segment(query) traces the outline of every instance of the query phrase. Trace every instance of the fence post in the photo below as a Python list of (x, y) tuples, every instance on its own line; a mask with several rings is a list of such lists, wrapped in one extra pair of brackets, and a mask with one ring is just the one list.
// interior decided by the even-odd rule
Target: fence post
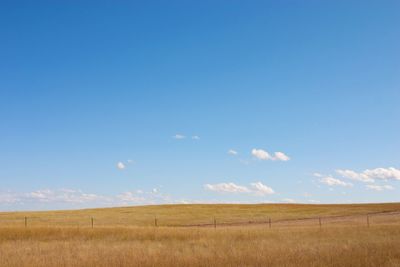
[(27, 217), (25, 215), (24, 222), (25, 228), (27, 228)]
[(91, 224), (92, 230), (94, 227), (94, 219), (95, 218), (91, 217)]
[(215, 216), (214, 218), (214, 226), (215, 230), (217, 226), (217, 222)]
[(272, 227), (271, 218), (269, 218), (269, 228), (271, 228)]
[(156, 216), (154, 219), (154, 226), (157, 227), (158, 227), (158, 221)]
[(319, 224), (320, 228), (322, 228), (322, 224), (321, 217), (319, 217)]
[(367, 227), (371, 227), (370, 226), (369, 213), (368, 215), (367, 213)]

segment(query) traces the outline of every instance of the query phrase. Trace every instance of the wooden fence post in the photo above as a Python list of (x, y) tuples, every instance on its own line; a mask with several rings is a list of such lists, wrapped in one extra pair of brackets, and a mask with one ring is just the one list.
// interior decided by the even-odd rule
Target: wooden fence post
[(367, 227), (371, 227), (370, 226), (369, 213), (368, 215), (367, 213)]
[(321, 217), (319, 217), (319, 224), (320, 228), (322, 228), (322, 224)]
[(217, 226), (217, 222), (215, 216), (214, 218), (214, 226), (215, 230)]
[(154, 222), (154, 226), (157, 227), (158, 227), (158, 222), (157, 217), (155, 217)]
[(272, 227), (271, 218), (269, 218), (269, 228), (271, 228)]
[(25, 228), (27, 228), (27, 217), (25, 215), (24, 222)]
[(94, 219), (95, 218), (91, 217), (91, 224), (92, 230), (94, 227)]

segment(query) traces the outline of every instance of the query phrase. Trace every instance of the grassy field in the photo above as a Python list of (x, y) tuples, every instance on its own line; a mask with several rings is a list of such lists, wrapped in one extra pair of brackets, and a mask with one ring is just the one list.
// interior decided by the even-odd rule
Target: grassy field
[[(400, 213), (400, 204), (345, 205), (175, 205), (69, 211), (21, 213), (0, 213), (0, 266), (74, 266), (78, 267), (101, 266), (361, 266), (400, 266)], [(194, 225), (209, 222), (215, 216), (221, 222), (240, 222), (237, 226), (218, 225), (216, 229), (210, 226), (171, 227), (165, 225)], [(251, 217), (255, 223), (270, 217), (275, 222), (270, 229), (268, 224), (249, 223)], [(99, 223), (92, 229), (87, 220), (93, 216)], [(25, 229), (22, 219), (25, 215), (32, 220)], [(159, 216), (161, 227), (154, 227), (154, 215)], [(370, 227), (366, 223), (366, 214), (370, 214)], [(315, 219), (320, 217), (323, 222), (321, 227)], [(289, 225), (286, 220), (291, 220)]]
[(218, 223), (262, 222), (266, 221), (270, 218), (274, 221), (308, 218), (339, 216), (364, 215), (385, 212), (400, 211), (400, 203), (389, 203), (387, 204), (363, 204), (339, 205), (272, 204), (244, 205), (234, 205), (230, 204), (218, 205), (169, 205), (129, 207), (62, 211), (30, 212), (18, 212), (0, 213), (0, 225), (23, 226), (25, 217), (27, 217), (29, 226), (90, 226), (92, 217), (96, 226), (153, 226), (155, 216), (160, 226), (175, 226), (208, 224), (212, 224), (215, 217)]

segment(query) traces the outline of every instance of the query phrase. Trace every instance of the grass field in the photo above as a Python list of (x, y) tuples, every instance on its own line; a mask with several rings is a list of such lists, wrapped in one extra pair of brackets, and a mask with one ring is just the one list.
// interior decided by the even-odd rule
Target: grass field
[[(258, 205), (179, 205), (151, 206), (88, 210), (17, 213), (0, 213), (0, 266), (160, 266), (400, 266), (400, 203), (386, 204), (332, 205), (288, 205), (284, 204)], [(220, 223), (215, 230), (212, 223), (214, 216)], [(154, 227), (154, 215), (159, 219), (159, 227)], [(266, 223), (266, 218), (272, 218), (273, 223), (271, 228)], [(91, 228), (90, 217), (95, 217), (95, 228)], [(29, 217), (27, 227), (24, 226), (24, 216)], [(233, 227), (223, 223), (238, 223)], [(316, 219), (322, 217), (322, 226)], [(367, 225), (367, 214), (371, 225)]]
[(272, 204), (244, 205), (229, 204), (217, 205), (172, 205), (144, 206), (82, 210), (60, 211), (32, 212), (8, 212), (0, 213), (0, 226), (24, 226), (24, 217), (27, 217), (29, 226), (90, 226), (92, 217), (96, 226), (150, 226), (154, 225), (154, 218), (157, 217), (159, 226), (175, 226), (208, 224), (212, 224), (215, 217), (219, 223), (261, 222), (266, 221), (270, 218), (274, 221), (309, 218), (336, 216), (341, 216), (362, 215), (386, 212), (400, 211), (400, 203), (389, 203), (387, 204), (363, 204), (339, 205)]

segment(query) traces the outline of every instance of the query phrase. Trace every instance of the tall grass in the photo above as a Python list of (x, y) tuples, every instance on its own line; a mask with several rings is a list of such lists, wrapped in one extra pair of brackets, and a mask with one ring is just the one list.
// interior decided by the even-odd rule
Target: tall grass
[[(144, 266), (164, 267), (169, 266), (236, 266), (240, 267), (267, 266), (340, 266), (369, 267), (382, 266), (389, 267), (400, 266), (400, 204), (354, 205), (197, 205), (157, 206), (69, 211), (34, 212), (30, 213), (0, 213), (0, 267), (46, 267), (69, 266), (75, 267)], [(211, 224), (215, 215), (219, 224), (216, 229), (212, 227), (168, 227), (165, 225), (185, 225), (207, 223)], [(272, 229), (268, 224), (246, 223), (250, 220), (267, 222), (266, 218), (273, 218)], [(223, 222), (245, 222), (233, 227), (227, 227)], [(151, 226), (157, 213), (161, 227)], [(366, 213), (377, 213), (370, 217), (370, 228), (367, 223)], [(90, 219), (93, 215), (95, 219), (95, 227), (91, 230)], [(28, 217), (28, 227), (24, 228), (24, 216)], [(321, 216), (322, 228), (318, 225)]]
[(213, 229), (209, 228), (180, 228), (162, 227), (158, 228), (138, 227), (85, 229), (69, 228), (16, 228), (0, 229), (0, 266), (50, 266), (101, 266), (239, 266), (375, 266), (400, 266), (400, 226), (385, 225), (384, 226), (362, 227), (338, 226), (321, 229), (308, 227), (269, 229), (265, 227), (238, 227)]

